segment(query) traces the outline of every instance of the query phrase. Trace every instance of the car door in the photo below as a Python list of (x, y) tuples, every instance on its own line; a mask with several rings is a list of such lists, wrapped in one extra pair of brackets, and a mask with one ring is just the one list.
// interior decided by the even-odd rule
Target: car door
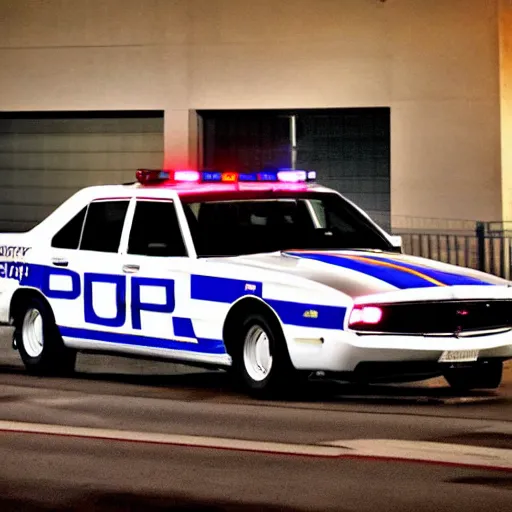
[[(124, 332), (127, 320), (126, 303), (126, 278), (121, 267), (121, 256), (119, 250), (124, 226), (130, 202), (130, 197), (120, 198), (96, 199), (92, 201), (69, 222), (52, 240), (52, 247), (50, 275), (47, 280), (48, 290), (42, 290), (49, 298), (58, 326), (67, 344), (79, 348), (102, 349), (115, 342), (118, 334)], [(77, 243), (77, 228), (81, 225), (79, 239)]]
[(201, 359), (201, 354), (210, 353), (212, 349), (207, 340), (201, 340), (196, 335), (190, 310), (190, 278), (195, 262), (195, 254), (187, 238), (187, 230), (182, 228), (184, 220), (177, 209), (177, 195), (170, 193), (147, 198), (147, 194), (135, 197), (130, 228), (123, 245), (122, 253), (122, 270), (129, 278), (129, 306), (131, 321), (128, 343), (138, 346), (138, 352), (145, 351), (152, 354), (189, 359)]

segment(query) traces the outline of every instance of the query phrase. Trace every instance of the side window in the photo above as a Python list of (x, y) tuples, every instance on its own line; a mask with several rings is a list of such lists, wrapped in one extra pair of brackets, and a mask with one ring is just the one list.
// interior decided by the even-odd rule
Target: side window
[(137, 202), (130, 234), (128, 245), (128, 254), (165, 257), (175, 257), (187, 255), (176, 212), (174, 203), (170, 201), (156, 201), (142, 200)]
[(322, 201), (317, 199), (313, 199), (311, 200), (305, 200), (305, 203), (309, 205), (316, 220), (318, 224), (321, 229), (327, 229), (327, 218), (326, 214), (325, 207)]
[(88, 209), (80, 247), (81, 250), (95, 251), (113, 253), (118, 252), (121, 237), (125, 218), (129, 202), (128, 200), (95, 201), (90, 204)]
[(85, 207), (77, 214), (62, 228), (54, 236), (51, 243), (52, 247), (66, 249), (78, 249), (79, 242), (86, 213), (88, 207)]
[[(356, 232), (356, 228), (354, 225), (353, 217), (347, 209), (340, 210), (339, 207), (336, 211), (330, 210), (323, 200), (312, 199), (308, 201), (312, 208), (322, 229), (329, 229), (336, 230), (337, 234), (341, 235), (344, 234), (352, 234)], [(342, 216), (344, 213), (345, 217)]]

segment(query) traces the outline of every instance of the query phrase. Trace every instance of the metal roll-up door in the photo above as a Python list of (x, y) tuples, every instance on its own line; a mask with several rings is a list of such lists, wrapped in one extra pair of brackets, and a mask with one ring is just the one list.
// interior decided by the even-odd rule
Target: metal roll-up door
[(135, 170), (140, 167), (160, 167), (163, 161), (163, 112), (128, 113), (117, 112), (113, 113), (55, 114), (4, 114), (0, 116), (0, 231), (23, 231), (33, 227), (76, 191), (86, 186), (119, 183), (134, 181)]
[(322, 111), (299, 112), (296, 117), (297, 135), (297, 168), (316, 169), (321, 183), (340, 192), (365, 210), (385, 229), (390, 229), (390, 110), (386, 108), (367, 108), (365, 109), (334, 109)]
[(203, 157), (203, 164), (206, 168), (252, 172), (268, 167), (289, 167), (291, 163), (290, 120), (288, 114), (270, 113), (263, 111), (204, 111), (199, 113), (202, 119)]
[(385, 229), (390, 229), (390, 108), (361, 108), (339, 109), (264, 110), (246, 111), (199, 111), (202, 122), (203, 164), (208, 167), (246, 171), (257, 170), (267, 166), (288, 167), (292, 166), (299, 169), (317, 170), (318, 182), (340, 192), (364, 209)]

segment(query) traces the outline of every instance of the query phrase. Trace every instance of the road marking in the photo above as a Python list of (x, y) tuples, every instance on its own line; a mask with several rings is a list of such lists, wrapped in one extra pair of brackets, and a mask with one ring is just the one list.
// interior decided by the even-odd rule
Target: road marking
[(501, 422), (493, 422), (489, 425), (476, 430), (477, 433), (500, 434), (506, 436), (512, 436), (512, 423), (499, 421)]
[(470, 445), (386, 439), (360, 439), (356, 440), (344, 440), (322, 443), (327, 446), (341, 446), (352, 449), (357, 456), (417, 461), (466, 466), (478, 466), (504, 469), (512, 471), (512, 449), (494, 448)]
[(129, 442), (224, 450), (243, 451), (270, 454), (336, 458), (341, 459), (345, 458), (400, 461), (431, 463), (492, 470), (502, 470), (512, 472), (512, 449), (501, 449), (467, 445), (386, 439), (369, 439), (341, 440), (312, 444), (298, 444), (223, 438), (214, 437), (142, 432), (121, 430), (32, 423), (0, 420), (0, 432), (9, 433), (19, 433)]
[(255, 441), (214, 437), (153, 433), (108, 429), (42, 424), (8, 421), (0, 421), (0, 431), (6, 432), (61, 436), (133, 442), (191, 447), (246, 451), (266, 453), (313, 456), (318, 457), (338, 457), (351, 451), (342, 447), (336, 446), (291, 444), (260, 441)]
[(429, 395), (409, 395), (403, 394), (397, 395), (383, 394), (335, 394), (336, 399), (347, 402), (368, 403), (390, 403), (405, 404), (409, 403), (418, 404), (454, 405), (461, 404), (470, 404), (502, 400), (501, 396), (477, 396), (469, 397), (465, 396), (461, 397), (448, 397)]

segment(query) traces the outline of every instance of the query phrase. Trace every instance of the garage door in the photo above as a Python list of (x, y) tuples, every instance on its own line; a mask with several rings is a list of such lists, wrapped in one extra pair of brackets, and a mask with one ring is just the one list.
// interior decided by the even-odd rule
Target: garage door
[(80, 188), (92, 185), (117, 184), (134, 180), (135, 170), (140, 167), (160, 167), (163, 161), (163, 112), (123, 113), (88, 113), (86, 114), (5, 115), (0, 116), (0, 231), (23, 231), (31, 228)]
[(203, 162), (206, 167), (248, 170), (260, 169), (265, 166), (289, 167), (292, 163), (292, 142), (295, 138), (295, 168), (317, 170), (319, 182), (340, 192), (363, 208), (385, 229), (390, 229), (390, 110), (386, 108), (366, 108), (362, 109), (323, 109), (288, 111), (200, 111), (203, 129)]
[(297, 114), (297, 168), (315, 168), (322, 184), (339, 191), (366, 211), (385, 229), (390, 230), (390, 110), (386, 108), (364, 108), (362, 109), (337, 109), (313, 111)]

